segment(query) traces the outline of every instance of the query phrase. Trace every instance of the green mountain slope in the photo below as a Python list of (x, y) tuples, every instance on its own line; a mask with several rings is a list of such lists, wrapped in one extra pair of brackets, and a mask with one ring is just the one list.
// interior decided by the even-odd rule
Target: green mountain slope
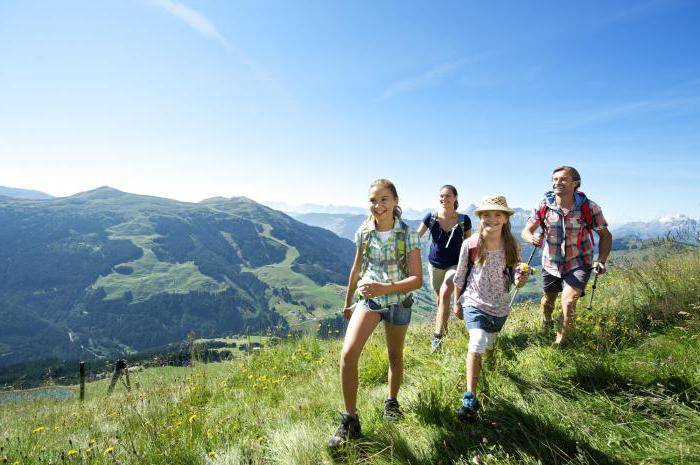
[[(272, 326), (287, 326), (286, 316), (302, 311), (309, 317), (338, 307), (337, 286), (344, 283), (353, 255), (353, 244), (323, 229), (311, 227), (245, 198), (212, 199), (196, 204), (125, 193), (109, 188), (101, 188), (66, 198), (36, 201), (0, 198), (0, 322), (0, 366), (33, 359), (54, 357), (67, 359), (108, 355), (143, 349), (183, 340), (191, 330), (202, 337)], [(275, 267), (276, 273), (268, 273), (268, 267)]]

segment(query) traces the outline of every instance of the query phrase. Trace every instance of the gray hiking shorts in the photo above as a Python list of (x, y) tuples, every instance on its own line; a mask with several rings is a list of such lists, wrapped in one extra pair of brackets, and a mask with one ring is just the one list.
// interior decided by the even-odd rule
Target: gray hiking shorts
[(542, 272), (543, 278), (543, 288), (545, 292), (558, 293), (562, 292), (564, 284), (582, 291), (581, 296), (585, 295), (585, 288), (591, 274), (591, 269), (584, 267), (579, 267), (564, 273), (560, 278), (548, 273), (544, 268)]

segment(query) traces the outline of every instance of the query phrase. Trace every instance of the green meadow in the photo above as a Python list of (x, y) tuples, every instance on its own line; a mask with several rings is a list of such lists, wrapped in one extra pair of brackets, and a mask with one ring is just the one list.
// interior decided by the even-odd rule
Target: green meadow
[[(641, 260), (621, 263), (600, 279), (591, 311), (585, 309), (589, 297), (579, 304), (576, 331), (569, 347), (559, 351), (538, 334), (538, 308), (533, 302), (516, 306), (493, 352), (486, 358), (479, 391), (484, 406), (473, 423), (462, 423), (455, 418), (463, 387), (467, 335), (460, 321), (452, 320), (443, 353), (430, 354), (431, 323), (417, 318), (410, 328), (405, 351), (405, 379), (399, 397), (405, 416), (399, 423), (385, 423), (382, 418), (382, 404), (386, 394), (386, 349), (381, 327), (371, 337), (361, 358), (359, 408), (364, 437), (331, 455), (324, 445), (337, 426), (337, 417), (342, 405), (337, 366), (342, 341), (300, 336), (223, 363), (149, 369), (132, 373), (130, 393), (120, 384), (110, 398), (106, 394), (107, 379), (87, 384), (85, 401), (45, 400), (3, 403), (0, 411), (1, 459), (10, 464), (62, 463), (109, 464), (323, 464), (342, 463), (391, 464), (700, 464), (700, 254), (696, 251), (677, 252), (663, 249)], [(272, 279), (275, 270), (260, 271)]]

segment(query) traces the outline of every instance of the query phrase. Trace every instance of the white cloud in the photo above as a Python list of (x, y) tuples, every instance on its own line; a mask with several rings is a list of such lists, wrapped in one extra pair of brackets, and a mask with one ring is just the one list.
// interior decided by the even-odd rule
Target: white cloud
[(229, 43), (218, 30), (214, 24), (205, 16), (197, 11), (181, 3), (174, 0), (156, 0), (155, 3), (164, 10), (175, 17), (180, 20), (203, 36), (217, 41), (227, 48), (229, 48)]
[(467, 65), (476, 63), (492, 55), (490, 52), (485, 52), (472, 57), (442, 63), (420, 74), (402, 79), (388, 86), (379, 96), (376, 100), (381, 101), (390, 99), (399, 95), (430, 87), (436, 85), (457, 72), (463, 67)]

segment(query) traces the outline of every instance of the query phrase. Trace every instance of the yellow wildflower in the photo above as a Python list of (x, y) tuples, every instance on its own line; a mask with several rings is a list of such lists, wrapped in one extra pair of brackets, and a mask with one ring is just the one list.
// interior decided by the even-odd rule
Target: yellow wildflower
[(188, 419), (189, 424), (190, 423), (192, 423), (196, 420), (197, 416), (196, 414), (192, 414)]
[(213, 458), (215, 458), (219, 455), (215, 452), (213, 451), (209, 451), (211, 452), (208, 452), (208, 457)]
[(68, 456), (76, 455), (78, 452), (77, 450), (73, 449), (69, 450), (66, 454)]
[(111, 454), (113, 452), (113, 448), (111, 445), (104, 450), (103, 455)]
[(37, 433), (45, 429), (45, 427), (44, 426), (40, 426), (32, 430), (32, 433)]

